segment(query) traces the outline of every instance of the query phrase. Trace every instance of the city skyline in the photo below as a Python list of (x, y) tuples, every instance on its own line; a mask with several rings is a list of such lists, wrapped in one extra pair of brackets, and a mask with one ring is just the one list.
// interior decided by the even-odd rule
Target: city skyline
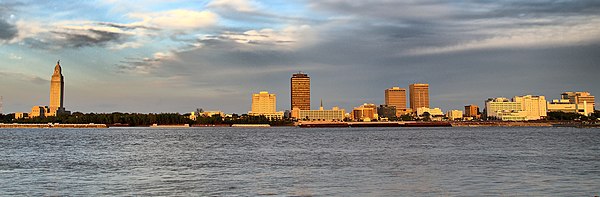
[[(48, 72), (52, 71), (52, 62), (61, 58), (69, 81), (64, 88), (69, 90), (64, 99), (70, 110), (86, 112), (189, 112), (196, 108), (216, 109), (232, 113), (246, 113), (252, 102), (247, 96), (264, 89), (275, 94), (281, 99), (276, 110), (290, 109), (289, 75), (300, 70), (311, 75), (311, 101), (324, 100), (328, 108), (334, 106), (349, 110), (363, 103), (384, 104), (383, 90), (396, 86), (405, 88), (414, 83), (430, 83), (430, 105), (447, 110), (460, 109), (469, 104), (482, 106), (487, 98), (527, 95), (545, 95), (547, 100), (559, 99), (561, 93), (571, 91), (588, 91), (593, 95), (600, 93), (597, 77), (600, 47), (600, 4), (592, 1), (480, 2), (463, 1), (453, 2), (433, 1), (417, 3), (400, 1), (372, 1), (368, 3), (352, 1), (264, 1), (226, 0), (161, 2), (157, 1), (123, 2), (106, 0), (81, 2), (77, 1), (42, 2), (8, 0), (0, 4), (0, 94), (3, 98), (3, 113), (27, 111), (34, 105), (43, 105), (48, 102)], [(317, 109), (320, 103), (312, 101), (310, 109)], [(148, 5), (141, 8), (137, 4)]]

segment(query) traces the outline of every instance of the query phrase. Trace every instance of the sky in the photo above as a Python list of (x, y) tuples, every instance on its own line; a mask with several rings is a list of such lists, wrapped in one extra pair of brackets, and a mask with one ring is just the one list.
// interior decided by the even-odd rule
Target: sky
[(511, 0), (501, 1), (479, 0), (367, 0), (363, 1), (347, 0), (213, 0), (195, 1), (173, 0), (99, 0), (77, 1), (0, 0), (0, 94), (3, 98), (4, 113), (28, 111), (35, 105), (49, 105), (49, 83), (55, 63), (60, 60), (65, 81), (64, 105), (69, 111), (90, 112), (191, 112), (198, 108), (242, 114), (250, 110), (252, 93), (268, 91), (277, 95), (277, 109), (282, 111), (290, 108), (289, 82), (292, 74), (301, 71), (311, 76), (311, 107), (317, 109), (322, 98), (325, 108), (336, 106), (349, 110), (364, 103), (384, 104), (384, 89), (396, 86), (407, 88), (410, 83), (430, 83), (431, 107), (439, 107), (443, 110), (462, 109), (469, 104), (482, 105), (487, 98), (523, 95), (544, 95), (548, 100), (557, 99), (564, 91), (588, 91), (594, 95), (600, 94), (600, 0)]

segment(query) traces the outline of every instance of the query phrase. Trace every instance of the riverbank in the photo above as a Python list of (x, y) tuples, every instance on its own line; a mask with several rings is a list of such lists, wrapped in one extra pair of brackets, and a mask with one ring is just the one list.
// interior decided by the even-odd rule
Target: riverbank
[(38, 124), (18, 124), (16, 123), (12, 124), (8, 124), (0, 123), (0, 128), (107, 128), (109, 127), (105, 124), (92, 124), (94, 123), (86, 124), (60, 124), (56, 123)]

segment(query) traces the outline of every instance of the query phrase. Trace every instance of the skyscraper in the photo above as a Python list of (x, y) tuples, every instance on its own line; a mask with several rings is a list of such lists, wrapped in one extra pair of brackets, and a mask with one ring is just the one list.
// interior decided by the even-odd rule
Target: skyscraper
[(298, 108), (301, 110), (310, 110), (310, 78), (307, 74), (298, 72), (292, 75), (291, 80), (291, 109)]
[(399, 116), (406, 112), (407, 105), (406, 100), (406, 89), (397, 87), (391, 87), (393, 88), (386, 89), (385, 92), (385, 105), (395, 107), (396, 113), (395, 111), (396, 116)]
[(410, 108), (415, 112), (418, 108), (423, 107), (429, 108), (430, 107), (429, 96), (429, 84), (410, 84), (409, 86), (410, 102)]
[(269, 92), (263, 91), (260, 92), (260, 93), (252, 95), (252, 111), (249, 112), (249, 115), (254, 116), (265, 116), (266, 118), (273, 119), (279, 119), (283, 118), (283, 116), (284, 112), (276, 112), (276, 95), (274, 94), (269, 94)]
[(60, 65), (60, 62), (57, 62), (57, 64), (54, 69), (54, 72), (51, 79), (50, 90), (50, 97), (49, 112), (46, 116), (56, 116), (56, 115), (65, 111), (63, 104), (64, 94), (64, 79), (62, 73), (62, 69)]

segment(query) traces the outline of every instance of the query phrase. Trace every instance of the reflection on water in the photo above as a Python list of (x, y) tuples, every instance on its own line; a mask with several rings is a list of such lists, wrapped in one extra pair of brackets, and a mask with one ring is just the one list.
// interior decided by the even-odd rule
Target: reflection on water
[(25, 195), (29, 196), (50, 195), (94, 196), (141, 195), (257, 196), (262, 195), (297, 196), (382, 196), (413, 195), (500, 195), (589, 196), (600, 195), (600, 129), (546, 128), (342, 128), (304, 129), (287, 127), (250, 129), (238, 128), (202, 128), (180, 129), (120, 128), (99, 130), (77, 129), (33, 129), (18, 129), (0, 130), (0, 195)]

